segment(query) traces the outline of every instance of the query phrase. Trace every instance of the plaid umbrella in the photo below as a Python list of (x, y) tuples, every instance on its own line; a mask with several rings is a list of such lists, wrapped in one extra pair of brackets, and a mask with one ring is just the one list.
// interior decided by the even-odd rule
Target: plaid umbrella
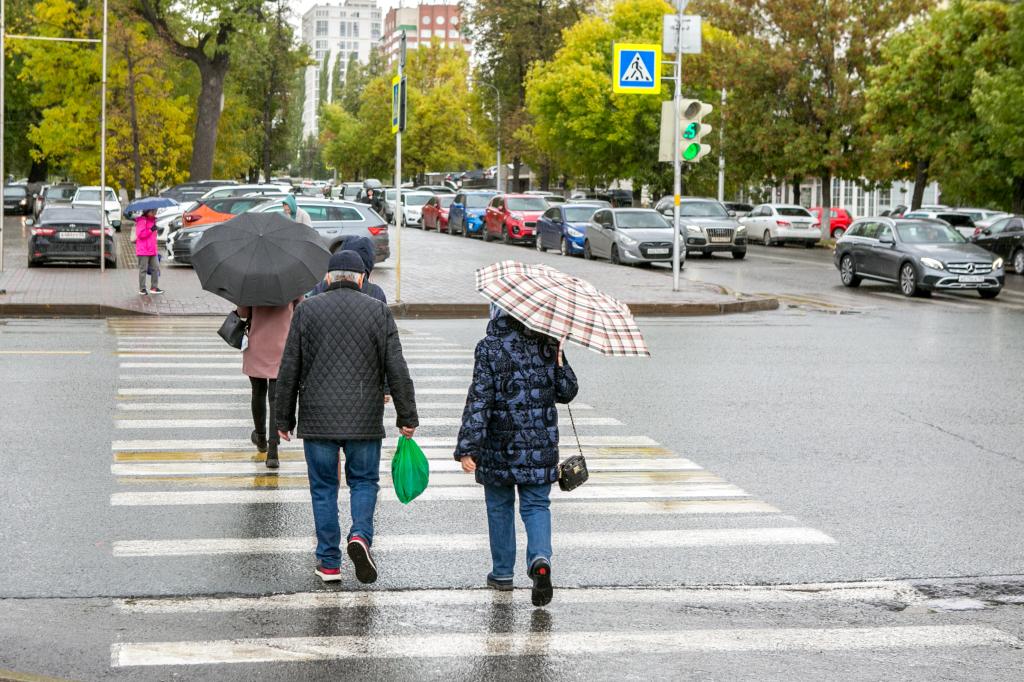
[(504, 261), (476, 269), (476, 289), (489, 300), (531, 329), (561, 340), (568, 340), (607, 356), (651, 356), (641, 334), (627, 306), (597, 289), (590, 283), (545, 265), (529, 265), (513, 261)]

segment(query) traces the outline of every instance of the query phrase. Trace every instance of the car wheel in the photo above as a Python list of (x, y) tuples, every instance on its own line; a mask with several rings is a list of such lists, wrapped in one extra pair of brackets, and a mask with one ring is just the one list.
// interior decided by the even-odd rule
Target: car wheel
[(467, 239), (471, 237), (471, 233), (469, 231), (467, 226), (463, 223), (461, 234), (464, 238), (468, 238)]
[(537, 251), (542, 253), (546, 252), (546, 248), (543, 246), (542, 239), (538, 232), (535, 236), (535, 247)]
[(488, 243), (491, 239), (490, 234), (486, 226), (481, 227), (481, 238), (483, 242)]
[(746, 249), (741, 251), (732, 251), (732, 257), (737, 260), (741, 260), (745, 258), (746, 254)]
[(833, 231), (832, 235), (833, 239), (837, 240), (843, 237), (845, 233), (845, 228), (838, 228)]
[(611, 248), (610, 255), (610, 262), (614, 265), (622, 265), (618, 250), (617, 245), (613, 244)]
[(912, 263), (907, 262), (902, 265), (900, 269), (899, 285), (901, 291), (905, 296), (910, 297), (917, 295), (919, 291), (917, 283), (917, 275), (916, 270)]
[(812, 241), (809, 241), (805, 242), (805, 248), (811, 249), (815, 247), (816, 243), (816, 242)]
[(585, 241), (583, 249), (584, 260), (594, 260), (594, 258), (590, 245), (589, 241)]
[(107, 260), (106, 264), (106, 268), (109, 269), (117, 269), (117, 261), (115, 260)]
[(559, 252), (563, 256), (569, 256), (570, 253), (567, 240), (563, 236), (560, 240)]
[(765, 230), (764, 235), (763, 233), (762, 241), (765, 246), (772, 246), (772, 239), (771, 235), (770, 230)]
[(844, 255), (840, 262), (840, 268), (841, 280), (844, 285), (851, 288), (859, 286), (862, 281), (860, 277), (856, 275), (853, 258), (849, 255)]
[(979, 289), (978, 292), (982, 299), (995, 299), (1000, 293), (1002, 289)]
[(30, 257), (27, 261), (27, 267), (30, 268), (35, 268), (40, 266), (41, 265), (40, 261), (35, 260), (31, 258)]
[(1019, 249), (1013, 254), (1012, 261), (1015, 272), (1020, 275), (1024, 275), (1024, 249)]
[(502, 237), (501, 239), (503, 243), (507, 245), (511, 243), (510, 235), (507, 226), (502, 226)]

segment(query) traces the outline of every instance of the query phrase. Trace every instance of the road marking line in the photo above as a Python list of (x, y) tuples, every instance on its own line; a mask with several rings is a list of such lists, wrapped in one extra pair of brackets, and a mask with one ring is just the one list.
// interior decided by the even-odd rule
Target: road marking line
[[(563, 532), (558, 535), (559, 551), (629, 548), (636, 552), (654, 549), (713, 546), (783, 545), (804, 544), (834, 544), (835, 540), (814, 528), (784, 527), (769, 528), (688, 529), (578, 532)], [(312, 536), (295, 537), (179, 539), (171, 540), (125, 540), (112, 542), (113, 555), (117, 557), (152, 557), (247, 554), (312, 553), (316, 543)], [(435, 535), (417, 534), (382, 535), (374, 541), (374, 551), (378, 553), (401, 552), (443, 552), (482, 551), (490, 548), (487, 534), (466, 534), (444, 533)], [(518, 541), (525, 542), (525, 535)]]
[(803, 652), (944, 648), (957, 649), (970, 646), (1020, 647), (1020, 638), (987, 625), (939, 625), (844, 628), (749, 628), (712, 630), (495, 633), (467, 633), (263, 638), (207, 641), (120, 643), (111, 644), (112, 667), (288, 662), (357, 659), (460, 658), (561, 656), (571, 660), (585, 656), (704, 652)]
[[(140, 439), (138, 440), (117, 440), (112, 443), (112, 450), (117, 451), (180, 451), (195, 450), (199, 451), (218, 450), (250, 450), (254, 447), (250, 441), (243, 439), (214, 439), (196, 440), (188, 439), (182, 440)], [(585, 447), (659, 447), (658, 443), (649, 437), (645, 436), (580, 436), (580, 444)], [(447, 437), (424, 436), (415, 439), (422, 448), (435, 447), (455, 447), (456, 437)], [(302, 449), (302, 439), (295, 439), (281, 443), (281, 449)], [(397, 438), (386, 438), (381, 445), (386, 450), (397, 446)]]
[[(831, 583), (772, 586), (655, 588), (595, 588), (559, 589), (557, 605), (613, 604), (654, 605), (777, 604), (802, 604), (864, 602), (914, 604), (924, 602), (924, 596), (909, 583), (867, 583)], [(306, 592), (248, 597), (170, 597), (114, 600), (113, 604), (117, 610), (136, 615), (163, 614), (198, 614), (358, 608), (410, 608), (470, 606), (491, 606), (494, 602), (493, 592), (481, 589), (420, 590), (395, 590)]]
[[(200, 362), (121, 362), (118, 366), (122, 369), (172, 369), (176, 368), (187, 369), (217, 369), (240, 368), (242, 364), (240, 356), (236, 362), (212, 362), (208, 363)], [(423, 369), (446, 370), (471, 369), (473, 363), (443, 364), (426, 364), (408, 363), (408, 368), (412, 370)]]
[[(192, 382), (196, 381), (201, 382), (211, 381), (220, 382), (244, 382), (248, 384), (249, 378), (239, 372), (225, 375), (196, 374), (123, 374), (118, 377), (120, 382), (185, 381)], [(461, 383), (468, 384), (471, 380), (471, 375), (467, 373), (463, 375), (446, 375), (442, 376), (430, 375), (421, 375), (413, 377), (415, 384), (426, 383)], [(199, 391), (204, 389), (193, 389)]]
[[(141, 429), (145, 430), (160, 429), (193, 428), (235, 428), (242, 427), (247, 428), (252, 425), (252, 419), (115, 419), (115, 425), (116, 429)], [(578, 417), (574, 419), (578, 426), (601, 427), (612, 427), (623, 426), (622, 422), (616, 419), (608, 417)], [(420, 417), (419, 422), (419, 427), (452, 426), (460, 426), (462, 422), (461, 417)]]
[[(141, 359), (172, 359), (176, 358), (199, 359), (243, 358), (243, 354), (239, 351), (231, 352), (224, 352), (220, 349), (190, 349), (186, 352), (181, 352), (181, 348), (174, 351), (155, 351), (151, 349), (133, 349), (127, 350), (119, 349), (116, 353), (117, 357)], [(403, 357), (407, 360), (463, 360), (463, 353), (447, 351), (443, 353), (418, 354), (414, 353), (404, 353)], [(428, 364), (419, 366), (426, 368), (447, 368), (473, 366), (467, 363), (461, 363), (457, 365), (436, 365)], [(464, 355), (472, 355), (468, 351)]]
[(93, 351), (67, 351), (45, 350), (0, 350), (0, 355), (28, 355), (51, 356), (63, 356), (67, 355), (74, 356), (82, 356), (91, 354)]

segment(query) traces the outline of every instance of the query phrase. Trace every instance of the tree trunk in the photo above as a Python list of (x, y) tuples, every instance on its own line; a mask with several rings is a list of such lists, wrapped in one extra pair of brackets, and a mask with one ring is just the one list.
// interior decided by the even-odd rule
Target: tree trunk
[(212, 175), (224, 89), (224, 83), (229, 63), (228, 57), (219, 55), (203, 64), (197, 64), (201, 77), (201, 89), (198, 101), (192, 156), (190, 167), (190, 180), (195, 181), (211, 179)]
[(1012, 212), (1016, 214), (1024, 213), (1024, 177), (1015, 177), (1012, 181)]
[(541, 177), (541, 185), (540, 189), (543, 191), (548, 191), (550, 186), (551, 180), (551, 165), (546, 163), (541, 168), (542, 172)]
[(831, 228), (830, 224), (832, 203), (833, 202), (832, 193), (831, 174), (827, 173), (821, 177), (822, 187), (822, 204), (821, 233), (823, 238), (831, 238)]
[(922, 204), (924, 191), (929, 181), (929, 162), (926, 160), (918, 160), (915, 166), (915, 179), (911, 202), (911, 210), (918, 210)]
[(267, 96), (265, 100), (263, 115), (263, 134), (261, 155), (262, 167), (265, 182), (269, 182), (271, 175), (271, 152), (273, 125), (272, 90), (270, 85), (268, 84)]
[(516, 193), (522, 191), (519, 183), (519, 179), (521, 164), (521, 158), (517, 155), (513, 157), (513, 168), (512, 175), (513, 183), (511, 192)]
[(124, 43), (124, 52), (127, 70), (127, 90), (126, 95), (128, 99), (132, 144), (133, 178), (133, 198), (138, 198), (142, 190), (141, 183), (141, 160), (140, 141), (135, 90), (135, 61), (131, 51), (129, 40)]
[(801, 201), (801, 185), (802, 177), (794, 176), (792, 180), (792, 203), (795, 205), (800, 205)]

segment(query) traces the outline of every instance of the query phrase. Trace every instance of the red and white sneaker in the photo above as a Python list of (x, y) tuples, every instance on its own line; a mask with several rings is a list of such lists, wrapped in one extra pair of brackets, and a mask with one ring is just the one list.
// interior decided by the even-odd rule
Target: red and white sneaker
[(354, 535), (349, 541), (347, 547), (347, 553), (353, 564), (357, 579), (362, 583), (367, 584), (375, 582), (378, 576), (377, 569), (371, 555), (368, 543), (362, 537)]
[(324, 582), (331, 582), (340, 581), (342, 578), (340, 568), (327, 568), (322, 565), (322, 563), (318, 562), (315, 569), (315, 574)]

